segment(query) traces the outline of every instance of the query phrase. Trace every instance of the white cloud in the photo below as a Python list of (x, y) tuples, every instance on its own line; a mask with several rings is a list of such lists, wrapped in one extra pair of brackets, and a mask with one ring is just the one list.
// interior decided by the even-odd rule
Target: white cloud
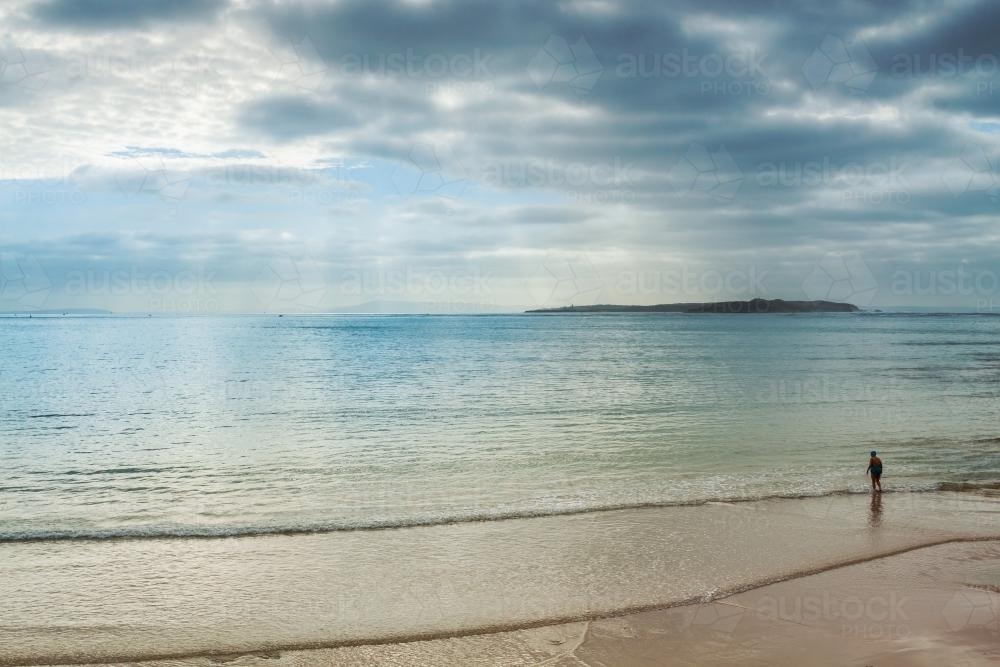
[[(81, 16), (65, 3), (6, 3), (0, 13), (15, 43), (34, 45), (52, 69), (38, 90), (5, 80), (0, 114), (9, 130), (0, 139), (0, 246), (63, 270), (75, 262), (97, 270), (101, 263), (148, 262), (153, 266), (211, 265), (226, 277), (227, 308), (251, 307), (244, 294), (256, 263), (279, 252), (310, 256), (334, 275), (345, 265), (420, 267), (422, 271), (482, 264), (498, 278), (497, 303), (514, 303), (538, 256), (585, 253), (597, 272), (655, 269), (666, 256), (708, 269), (755, 263), (767, 271), (791, 253), (840, 252), (843, 248), (893, 259), (893, 241), (901, 254), (920, 250), (927, 266), (948, 265), (956, 255), (983, 267), (997, 263), (990, 223), (996, 213), (991, 197), (953, 196), (944, 173), (966, 145), (997, 144), (986, 128), (996, 111), (975, 81), (944, 77), (892, 77), (885, 53), (929, 53), (936, 36), (974, 53), (993, 8), (954, 6), (945, 14), (915, 5), (893, 22), (829, 6), (820, 27), (810, 11), (776, 18), (745, 5), (682, 3), (666, 17), (639, 3), (622, 1), (533, 6), (498, 5), (475, 11), (462, 3), (383, 7), (381, 2), (251, 4), (147, 9), (126, 17)], [(760, 164), (874, 164), (907, 161), (908, 201), (885, 201), (884, 189), (791, 186), (761, 187), (755, 178)], [(862, 97), (833, 86), (814, 87), (801, 72), (804, 63), (828, 34), (866, 39), (879, 68)], [(724, 147), (743, 180), (722, 211), (711, 198), (677, 197), (669, 173), (691, 146)], [(526, 68), (553, 34), (586, 42), (602, 72), (581, 96), (568, 85), (536, 85)], [(462, 166), (461, 186), (445, 199), (402, 195), (392, 176), (418, 145), (436, 146)], [(115, 174), (141, 156), (164, 166), (151, 172), (189, 174), (181, 197), (143, 196), (144, 188), (123, 190)], [(768, 53), (766, 78), (753, 80), (716, 69), (716, 60), (751, 49)], [(790, 271), (773, 270), (772, 295), (798, 298), (812, 255)], [(615, 70), (622, 53), (645, 59), (636, 76), (622, 76)], [(605, 178), (605, 165), (630, 164), (627, 183)], [(361, 74), (344, 70), (345, 57), (368, 63)], [(679, 74), (669, 64), (686, 53), (695, 60)], [(657, 301), (658, 294), (623, 295), (637, 302)], [(483, 177), (494, 166), (508, 175), (497, 181)], [(157, 240), (150, 247), (122, 241), (139, 237)], [(401, 74), (379, 63), (403, 62)], [(261, 55), (275, 55), (262, 70)]]

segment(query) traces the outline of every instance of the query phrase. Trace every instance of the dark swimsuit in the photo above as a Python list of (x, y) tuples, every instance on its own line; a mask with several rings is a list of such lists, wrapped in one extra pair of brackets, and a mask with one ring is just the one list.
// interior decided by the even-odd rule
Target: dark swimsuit
[(880, 477), (882, 473), (882, 466), (880, 465), (875, 465), (871, 467), (871, 474), (875, 477)]

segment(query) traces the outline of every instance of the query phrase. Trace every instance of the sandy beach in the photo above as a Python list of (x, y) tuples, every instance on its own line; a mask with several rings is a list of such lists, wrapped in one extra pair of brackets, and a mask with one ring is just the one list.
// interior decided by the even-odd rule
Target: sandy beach
[(149, 662), (148, 667), (208, 666), (213, 665), (288, 667), (387, 665), (451, 665), (633, 667), (660, 665), (781, 665), (962, 666), (993, 665), (1000, 659), (997, 586), (986, 579), (1000, 567), (1000, 540), (932, 546), (758, 588), (714, 601), (615, 617), (514, 631), (415, 642), (297, 651), (280, 651)]
[(1000, 555), (996, 500), (982, 495), (885, 493), (610, 511), (568, 516), (329, 534), (217, 539), (58, 541), (0, 545), (0, 569), (9, 595), (0, 603), (6, 622), (0, 629), (4, 665), (157, 662), (164, 665), (231, 663), (454, 665), (842, 665), (988, 664), (998, 658), (997, 607)]
[(771, 0), (0, 0), (0, 495), (0, 667), (1000, 667), (1000, 40), (1000, 0)]
[[(507, 633), (404, 644), (292, 653), (278, 658), (290, 665), (434, 664), (635, 666), (672, 665), (869, 665), (877, 666), (990, 665), (1000, 659), (996, 589), (970, 582), (961, 585), (948, 576), (936, 577), (934, 572), (978, 562), (1000, 563), (1000, 541), (932, 547), (768, 586), (713, 602), (597, 620)], [(258, 664), (260, 657), (240, 657), (239, 664)]]

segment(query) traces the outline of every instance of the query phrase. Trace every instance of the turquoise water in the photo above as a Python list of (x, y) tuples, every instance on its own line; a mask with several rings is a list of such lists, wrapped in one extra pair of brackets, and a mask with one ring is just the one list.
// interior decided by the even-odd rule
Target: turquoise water
[(986, 316), (874, 314), (769, 316), (639, 315), (384, 316), (78, 317), (0, 318), (2, 405), (0, 409), (0, 541), (127, 536), (249, 534), (379, 527), (578, 512), (600, 508), (864, 491), (868, 449), (880, 450), (887, 490), (973, 489), (988, 494), (1000, 481), (1000, 318)]

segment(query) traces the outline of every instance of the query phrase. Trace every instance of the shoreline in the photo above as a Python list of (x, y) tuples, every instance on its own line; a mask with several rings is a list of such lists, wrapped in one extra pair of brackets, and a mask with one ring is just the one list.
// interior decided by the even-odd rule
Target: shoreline
[[(742, 497), (721, 497), (687, 500), (674, 500), (626, 503), (599, 506), (555, 508), (544, 510), (513, 510), (505, 512), (391, 520), (366, 524), (334, 523), (283, 527), (257, 526), (218, 527), (214, 526), (168, 528), (142, 527), (131, 529), (95, 529), (82, 533), (56, 529), (30, 534), (0, 534), (0, 545), (69, 542), (114, 542), (168, 540), (214, 540), (321, 535), (342, 533), (404, 530), (419, 528), (550, 518), (628, 511), (639, 511), (719, 505), (741, 505), (772, 501), (788, 501), (846, 497), (871, 497), (871, 490), (842, 489), (813, 494), (797, 493)], [(1000, 490), (1000, 482), (960, 483), (936, 482), (935, 488), (892, 488), (879, 492), (887, 496), (953, 493), (988, 499), (1000, 496), (980, 493)]]
[[(554, 619), (507, 627), (482, 628), (405, 637), (391, 637), (299, 646), (257, 646), (234, 652), (153, 655), (140, 657), (108, 656), (97, 660), (7, 661), (0, 658), (0, 663), (8, 667), (57, 667), (61, 665), (103, 665), (176, 663), (193, 664), (238, 662), (242, 665), (266, 660), (268, 664), (291, 657), (295, 664), (329, 664), (330, 658), (383, 650), (436, 649), (443, 650), (449, 645), (477, 642), (499, 643), (512, 634), (527, 643), (551, 634), (573, 637), (575, 626), (585, 626), (577, 641), (560, 655), (572, 654), (585, 644), (594, 624), (614, 625), (618, 623), (635, 625), (652, 619), (662, 625), (667, 612), (687, 617), (687, 632), (703, 635), (689, 639), (691, 644), (712, 648), (719, 640), (718, 634), (730, 633), (725, 613), (714, 615), (714, 622), (697, 619), (709, 606), (722, 604), (737, 610), (741, 621), (749, 608), (738, 600), (742, 594), (761, 594), (780, 587), (800, 588), (808, 580), (822, 575), (847, 576), (847, 571), (882, 561), (890, 561), (908, 555), (953, 546), (963, 547), (981, 545), (991, 547), (1000, 565), (1000, 535), (992, 537), (954, 538), (906, 548), (798, 573), (772, 581), (750, 584), (740, 590), (722, 592), (712, 599), (694, 599), (645, 608), (626, 609), (610, 614), (576, 618)], [(993, 644), (988, 642), (969, 648), (984, 652), (984, 665), (1000, 656), (1000, 638)], [(980, 589), (993, 599), (993, 625), (985, 624), (987, 631), (995, 633), (998, 587)], [(604, 637), (622, 643), (634, 638), (636, 646), (642, 644), (641, 638), (625, 629), (618, 636)], [(550, 646), (561, 646), (566, 640), (549, 640)], [(793, 624), (799, 621), (786, 618), (771, 619)], [(577, 657), (577, 664), (591, 665)], [(906, 638), (913, 632), (907, 625)], [(643, 647), (641, 651), (649, 653), (651, 647)], [(947, 608), (943, 620), (949, 621)], [(548, 660), (531, 664), (548, 664)], [(818, 619), (831, 622), (838, 619)], [(967, 584), (969, 590), (978, 590)]]
[[(859, 494), (632, 510), (355, 533), (234, 538), (225, 540), (119, 540), (0, 544), (0, 572), (14, 596), (0, 604), (6, 625), (0, 627), (0, 665), (100, 664), (169, 661), (226, 661), (242, 655), (357, 650), (441, 642), (653, 614), (719, 603), (762, 589), (934, 549), (980, 545), (1000, 546), (996, 520), (1000, 505), (995, 498), (953, 493), (884, 495)], [(48, 601), (74, 595), (69, 611)], [(147, 598), (154, 607), (135, 602)]]

